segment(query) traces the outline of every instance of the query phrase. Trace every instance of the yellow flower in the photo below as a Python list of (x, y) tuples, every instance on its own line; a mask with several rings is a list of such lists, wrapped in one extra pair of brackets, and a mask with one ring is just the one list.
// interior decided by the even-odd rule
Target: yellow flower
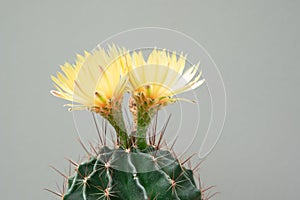
[(146, 134), (147, 130), (152, 118), (158, 110), (165, 106), (178, 100), (187, 100), (185, 99), (178, 98), (174, 96), (200, 86), (205, 81), (201, 77), (201, 72), (198, 72), (198, 68), (199, 64), (193, 66), (185, 70), (186, 58), (183, 54), (177, 56), (175, 52), (170, 53), (165, 50), (160, 50), (154, 49), (149, 55), (147, 60), (145, 60), (142, 51), (132, 53), (132, 65), (129, 66), (129, 73), (130, 88), (136, 107), (136, 112), (134, 113), (134, 117), (136, 125), (136, 130), (135, 134), (137, 146), (141, 149), (143, 149), (147, 147)]
[(110, 46), (107, 51), (102, 48), (97, 49), (91, 53), (85, 52), (85, 55), (77, 55), (77, 59), (75, 64), (65, 63), (61, 68), (64, 74), (60, 72), (57, 73), (57, 77), (51, 76), (56, 90), (50, 92), (55, 96), (77, 103), (76, 105), (72, 104), (65, 104), (71, 107), (71, 109), (87, 109), (106, 116), (111, 114), (114, 104), (119, 102), (122, 98), (128, 79), (126, 75), (128, 67), (127, 66), (131, 60), (129, 55), (125, 49), (122, 49), (115, 46)]
[(60, 72), (57, 73), (57, 77), (51, 76), (56, 90), (50, 92), (55, 96), (77, 103), (76, 105), (72, 104), (65, 104), (71, 107), (70, 110), (79, 109), (87, 109), (96, 113), (98, 113), (108, 120), (115, 130), (120, 140), (120, 145), (127, 146), (128, 144), (128, 136), (125, 129), (125, 124), (123, 118), (121, 106), (123, 95), (127, 85), (128, 79), (127, 73), (131, 60), (129, 53), (124, 49), (114, 46), (109, 46), (107, 51), (102, 48), (97, 49), (91, 53), (85, 52), (84, 56), (77, 55), (77, 62), (73, 65), (66, 63), (61, 67), (64, 74)]
[(133, 52), (132, 57), (132, 64), (129, 71), (130, 82), (132, 94), (137, 104), (143, 105), (145, 109), (164, 106), (177, 100), (184, 100), (173, 97), (179, 94), (196, 88), (203, 84), (204, 79), (201, 79), (201, 70), (199, 73), (198, 70), (199, 64), (191, 66), (189, 69), (185, 70), (186, 58), (182, 53), (177, 57), (176, 52), (170, 53), (165, 50), (160, 50), (154, 49), (148, 57), (146, 62), (141, 51), (139, 52)]

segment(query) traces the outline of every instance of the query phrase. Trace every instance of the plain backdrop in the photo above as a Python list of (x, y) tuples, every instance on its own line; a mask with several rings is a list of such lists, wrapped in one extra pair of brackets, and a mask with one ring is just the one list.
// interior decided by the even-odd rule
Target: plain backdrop
[(76, 53), (91, 49), (97, 44), (113, 34), (132, 28), (148, 26), (166, 27), (186, 33), (203, 45), (211, 55), (218, 66), (225, 83), (228, 101), (226, 122), (220, 141), (201, 167), (201, 175), (206, 186), (215, 185), (220, 194), (212, 199), (219, 200), (240, 200), (267, 199), (278, 200), (299, 198), (300, 176), (300, 157), (299, 153), (300, 139), (299, 117), (300, 55), (300, 2), (296, 0), (255, 0), (251, 1), (239, 0), (182, 1), (168, 0), (89, 1), (69, 0), (34, 1), (0, 0), (0, 160), (0, 189), (1, 199), (15, 200), (58, 199), (41, 189), (45, 187), (54, 188), (56, 180), (60, 185), (62, 179), (48, 167), (50, 163), (63, 170), (67, 166), (64, 157), (76, 158), (84, 153), (77, 141), (72, 116), (62, 108), (62, 101), (51, 96), (49, 92), (53, 87), (49, 76), (58, 70), (58, 66), (66, 61), (73, 61)]

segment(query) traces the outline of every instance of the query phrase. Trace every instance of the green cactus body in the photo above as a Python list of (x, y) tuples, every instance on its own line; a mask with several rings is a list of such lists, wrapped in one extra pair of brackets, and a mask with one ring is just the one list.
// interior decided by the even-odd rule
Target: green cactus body
[(104, 200), (108, 199), (115, 200), (146, 200), (150, 199), (161, 200), (201, 200), (201, 192), (197, 187), (194, 180), (192, 171), (182, 166), (174, 156), (167, 150), (158, 150), (150, 146), (141, 151), (135, 148), (131, 148), (130, 151), (121, 148), (117, 149), (111, 149), (107, 147), (101, 148), (97, 156), (93, 156), (86, 162), (79, 165), (76, 174), (68, 179), (68, 189), (66, 193), (63, 197), (63, 200)]

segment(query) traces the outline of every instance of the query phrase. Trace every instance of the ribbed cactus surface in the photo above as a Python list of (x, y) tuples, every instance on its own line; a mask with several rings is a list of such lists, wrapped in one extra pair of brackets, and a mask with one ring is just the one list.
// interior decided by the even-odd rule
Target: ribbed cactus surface
[(113, 149), (106, 147), (101, 148), (97, 156), (91, 156), (89, 160), (79, 165), (76, 170), (76, 174), (68, 179), (68, 189), (66, 193), (63, 197), (63, 200), (146, 200), (201, 200), (201, 192), (197, 187), (194, 180), (192, 170), (188, 169), (181, 165), (175, 157), (168, 150), (158, 150), (148, 145), (147, 149), (141, 150), (136, 148), (126, 149)]

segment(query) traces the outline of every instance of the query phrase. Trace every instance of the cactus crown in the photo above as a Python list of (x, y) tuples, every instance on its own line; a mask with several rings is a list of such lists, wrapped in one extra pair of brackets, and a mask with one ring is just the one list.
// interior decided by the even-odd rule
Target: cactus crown
[[(56, 77), (52, 76), (55, 88), (51, 93), (55, 96), (74, 102), (70, 104), (66, 104), (70, 110), (87, 109), (95, 114), (99, 114), (111, 124), (115, 131), (118, 148), (113, 148), (106, 146), (104, 137), (99, 131), (101, 145), (96, 147), (91, 146), (92, 152), (88, 152), (88, 160), (80, 164), (70, 161), (75, 166), (76, 172), (73, 176), (66, 176), (68, 190), (62, 194), (57, 194), (65, 200), (100, 200), (104, 199), (127, 200), (169, 199), (173, 200), (204, 200), (203, 190), (197, 188), (194, 178), (193, 170), (186, 168), (174, 155), (171, 148), (166, 150), (160, 149), (165, 128), (157, 139), (155, 134), (147, 139), (147, 132), (152, 120), (159, 110), (166, 106), (179, 100), (176, 95), (199, 87), (204, 81), (198, 71), (199, 63), (185, 70), (186, 57), (182, 54), (170, 53), (165, 50), (154, 49), (146, 59), (141, 51), (130, 52), (123, 48), (112, 45), (107, 50), (99, 48), (90, 53), (86, 52), (82, 55), (77, 55), (77, 60), (75, 64), (65, 63), (61, 68), (64, 73), (58, 72)], [(133, 129), (128, 131), (125, 126), (122, 110), (123, 95), (127, 91), (131, 94), (129, 108), (133, 116)]]

